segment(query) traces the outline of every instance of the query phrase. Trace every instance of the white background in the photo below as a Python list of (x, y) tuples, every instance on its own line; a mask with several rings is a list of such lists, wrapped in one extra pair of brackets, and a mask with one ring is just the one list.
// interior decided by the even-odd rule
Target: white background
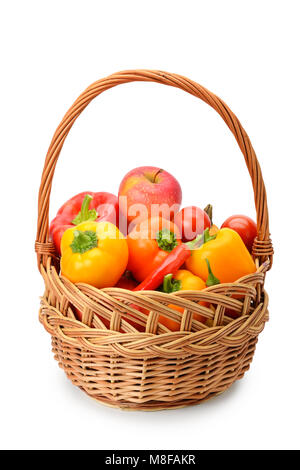
[[(298, 1), (162, 1), (15, 1), (1, 2), (0, 19), (1, 71), (0, 79), (1, 231), (1, 307), (0, 340), (1, 355), (0, 446), (6, 449), (299, 449), (299, 349), (300, 317), (298, 291), (299, 285), (299, 50), (300, 42)], [(64, 113), (81, 92), (92, 82), (116, 71), (136, 68), (160, 69), (184, 75), (202, 84), (222, 98), (238, 116), (250, 137), (260, 161), (268, 193), (271, 232), (276, 252), (273, 269), (267, 274), (266, 287), (270, 296), (270, 321), (261, 335), (250, 371), (226, 393), (201, 405), (178, 410), (158, 412), (126, 412), (99, 405), (70, 383), (52, 357), (49, 336), (38, 321), (39, 296), (43, 294), (43, 283), (36, 266), (34, 247), (37, 213), (37, 193), (45, 155), (52, 136)], [(241, 212), (255, 217), (252, 188), (243, 157), (233, 137), (220, 117), (205, 104), (181, 91), (157, 84), (135, 83), (114, 88), (97, 98), (82, 114), (69, 134), (57, 165), (51, 200), (51, 218), (62, 203), (72, 195), (84, 190), (117, 192), (119, 181), (128, 170), (146, 164), (163, 167), (179, 179), (183, 192), (183, 204), (214, 205), (217, 225), (232, 214)]]

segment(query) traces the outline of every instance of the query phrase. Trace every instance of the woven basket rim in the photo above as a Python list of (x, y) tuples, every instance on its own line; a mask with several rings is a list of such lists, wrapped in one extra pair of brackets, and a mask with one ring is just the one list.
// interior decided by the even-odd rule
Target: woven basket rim
[[(234, 283), (221, 284), (207, 288), (202, 291), (181, 291), (172, 294), (168, 294), (155, 291), (135, 292), (119, 288), (97, 289), (86, 284), (73, 284), (58, 274), (56, 269), (48, 261), (48, 269), (42, 271), (46, 283), (51, 283), (50, 291), (56, 292), (56, 296), (64, 299), (64, 308), (62, 313), (58, 308), (51, 306), (45, 298), (41, 299), (40, 319), (48, 333), (59, 337), (66, 342), (88, 350), (110, 354), (119, 354), (126, 357), (139, 357), (150, 358), (158, 355), (162, 357), (185, 356), (189, 354), (202, 354), (223, 344), (234, 346), (237, 335), (239, 345), (242, 337), (256, 336), (261, 332), (268, 317), (268, 297), (266, 292), (262, 290), (259, 303), (249, 311), (235, 319), (222, 316), (222, 308), (240, 308), (241, 313), (244, 306), (242, 301), (230, 297), (231, 293), (246, 292), (249, 301), (256, 296), (256, 288), (259, 284), (263, 290), (265, 272), (268, 268), (269, 260), (253, 274), (244, 277)], [(187, 328), (182, 323), (179, 331), (171, 331), (159, 324), (158, 319), (159, 313), (167, 317), (179, 317), (183, 316), (167, 307), (169, 303), (179, 304), (190, 312), (190, 319), (186, 321)], [(145, 332), (139, 331), (127, 322), (126, 315), (121, 312), (129, 310), (131, 304), (135, 307), (141, 304), (147, 306), (147, 310), (153, 312), (154, 319), (149, 315), (139, 314), (145, 317)], [(87, 306), (91, 312), (91, 322), (86, 324), (76, 318), (70, 307), (70, 303), (77, 308)], [(199, 301), (218, 302), (220, 317), (194, 302)], [(202, 323), (192, 319), (194, 313), (207, 315), (214, 319), (214, 324), (209, 327)], [(100, 324), (97, 312), (110, 320), (110, 329)], [(121, 305), (120, 300), (128, 299), (127, 305)], [(216, 293), (227, 289), (226, 295)], [(104, 305), (110, 300), (111, 306)], [(159, 303), (154, 299), (159, 297)]]

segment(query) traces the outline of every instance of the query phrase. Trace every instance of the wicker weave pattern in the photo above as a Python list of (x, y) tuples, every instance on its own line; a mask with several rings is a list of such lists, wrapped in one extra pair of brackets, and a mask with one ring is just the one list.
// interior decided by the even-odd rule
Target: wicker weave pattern
[[(236, 117), (220, 99), (198, 84), (178, 75), (155, 71), (128, 71), (115, 74), (92, 84), (75, 102), (63, 119), (54, 135), (47, 154), (39, 194), (39, 211), (36, 250), (38, 257), (38, 265), (45, 282), (45, 293), (41, 301), (40, 320), (52, 337), (52, 344), (55, 357), (70, 379), (92, 397), (106, 404), (123, 408), (146, 409), (174, 408), (200, 402), (225, 390), (248, 369), (253, 356), (258, 336), (268, 318), (268, 298), (263, 288), (266, 271), (271, 267), (273, 250), (269, 235), (268, 213), (265, 189), (259, 165), (249, 139)], [(231, 284), (222, 284), (208, 288), (203, 291), (180, 291), (173, 294), (166, 294), (156, 291), (134, 292), (116, 288), (97, 289), (85, 284), (73, 284), (59, 275), (59, 265), (52, 242), (49, 238), (49, 202), (52, 180), (57, 159), (65, 139), (75, 120), (92, 99), (107, 89), (120, 84), (136, 80), (157, 82), (181, 88), (208, 103), (219, 113), (233, 133), (243, 153), (253, 184), (257, 213), (258, 235), (253, 248), (258, 271)], [(171, 332), (159, 321), (159, 314), (175, 320), (180, 324), (179, 332)], [(194, 312), (209, 318), (209, 326), (193, 319)], [(167, 306), (171, 303), (184, 308), (183, 315)], [(226, 308), (240, 314), (235, 320), (226, 315)], [(133, 316), (144, 332), (138, 331), (130, 322)], [(76, 319), (76, 309), (80, 310), (83, 316), (81, 322)], [(144, 307), (150, 314), (142, 313), (137, 307)], [(210, 303), (210, 308), (198, 304), (204, 301)], [(109, 328), (105, 327), (104, 321), (109, 322)]]

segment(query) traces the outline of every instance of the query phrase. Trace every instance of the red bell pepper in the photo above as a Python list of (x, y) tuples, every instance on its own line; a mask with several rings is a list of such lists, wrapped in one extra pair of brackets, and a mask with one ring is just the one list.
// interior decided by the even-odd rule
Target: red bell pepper
[(118, 199), (114, 194), (103, 192), (83, 192), (76, 195), (63, 204), (63, 205), (58, 211), (56, 216), (52, 221), (50, 225), (50, 235), (54, 243), (56, 250), (59, 255), (61, 254), (60, 247), (61, 238), (65, 230), (84, 221), (109, 221), (117, 226), (119, 214)]

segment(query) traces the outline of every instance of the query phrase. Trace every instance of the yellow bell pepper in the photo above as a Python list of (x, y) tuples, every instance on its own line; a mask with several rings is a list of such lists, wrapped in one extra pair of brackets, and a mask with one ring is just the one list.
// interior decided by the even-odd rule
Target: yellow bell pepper
[(84, 222), (76, 226), (68, 229), (63, 234), (61, 241), (61, 274), (74, 283), (83, 282), (98, 288), (110, 287), (116, 284), (126, 269), (128, 260), (128, 251), (127, 240), (114, 224), (107, 222)]
[(204, 234), (204, 242), (199, 249), (193, 250), (191, 255), (185, 263), (187, 268), (196, 275), (207, 281), (209, 274), (208, 266), (210, 265), (215, 277), (222, 283), (228, 283), (233, 282), (245, 275), (256, 272), (256, 267), (254, 261), (247, 249), (238, 233), (231, 229), (227, 228), (223, 228), (218, 231), (212, 239), (208, 234)]

